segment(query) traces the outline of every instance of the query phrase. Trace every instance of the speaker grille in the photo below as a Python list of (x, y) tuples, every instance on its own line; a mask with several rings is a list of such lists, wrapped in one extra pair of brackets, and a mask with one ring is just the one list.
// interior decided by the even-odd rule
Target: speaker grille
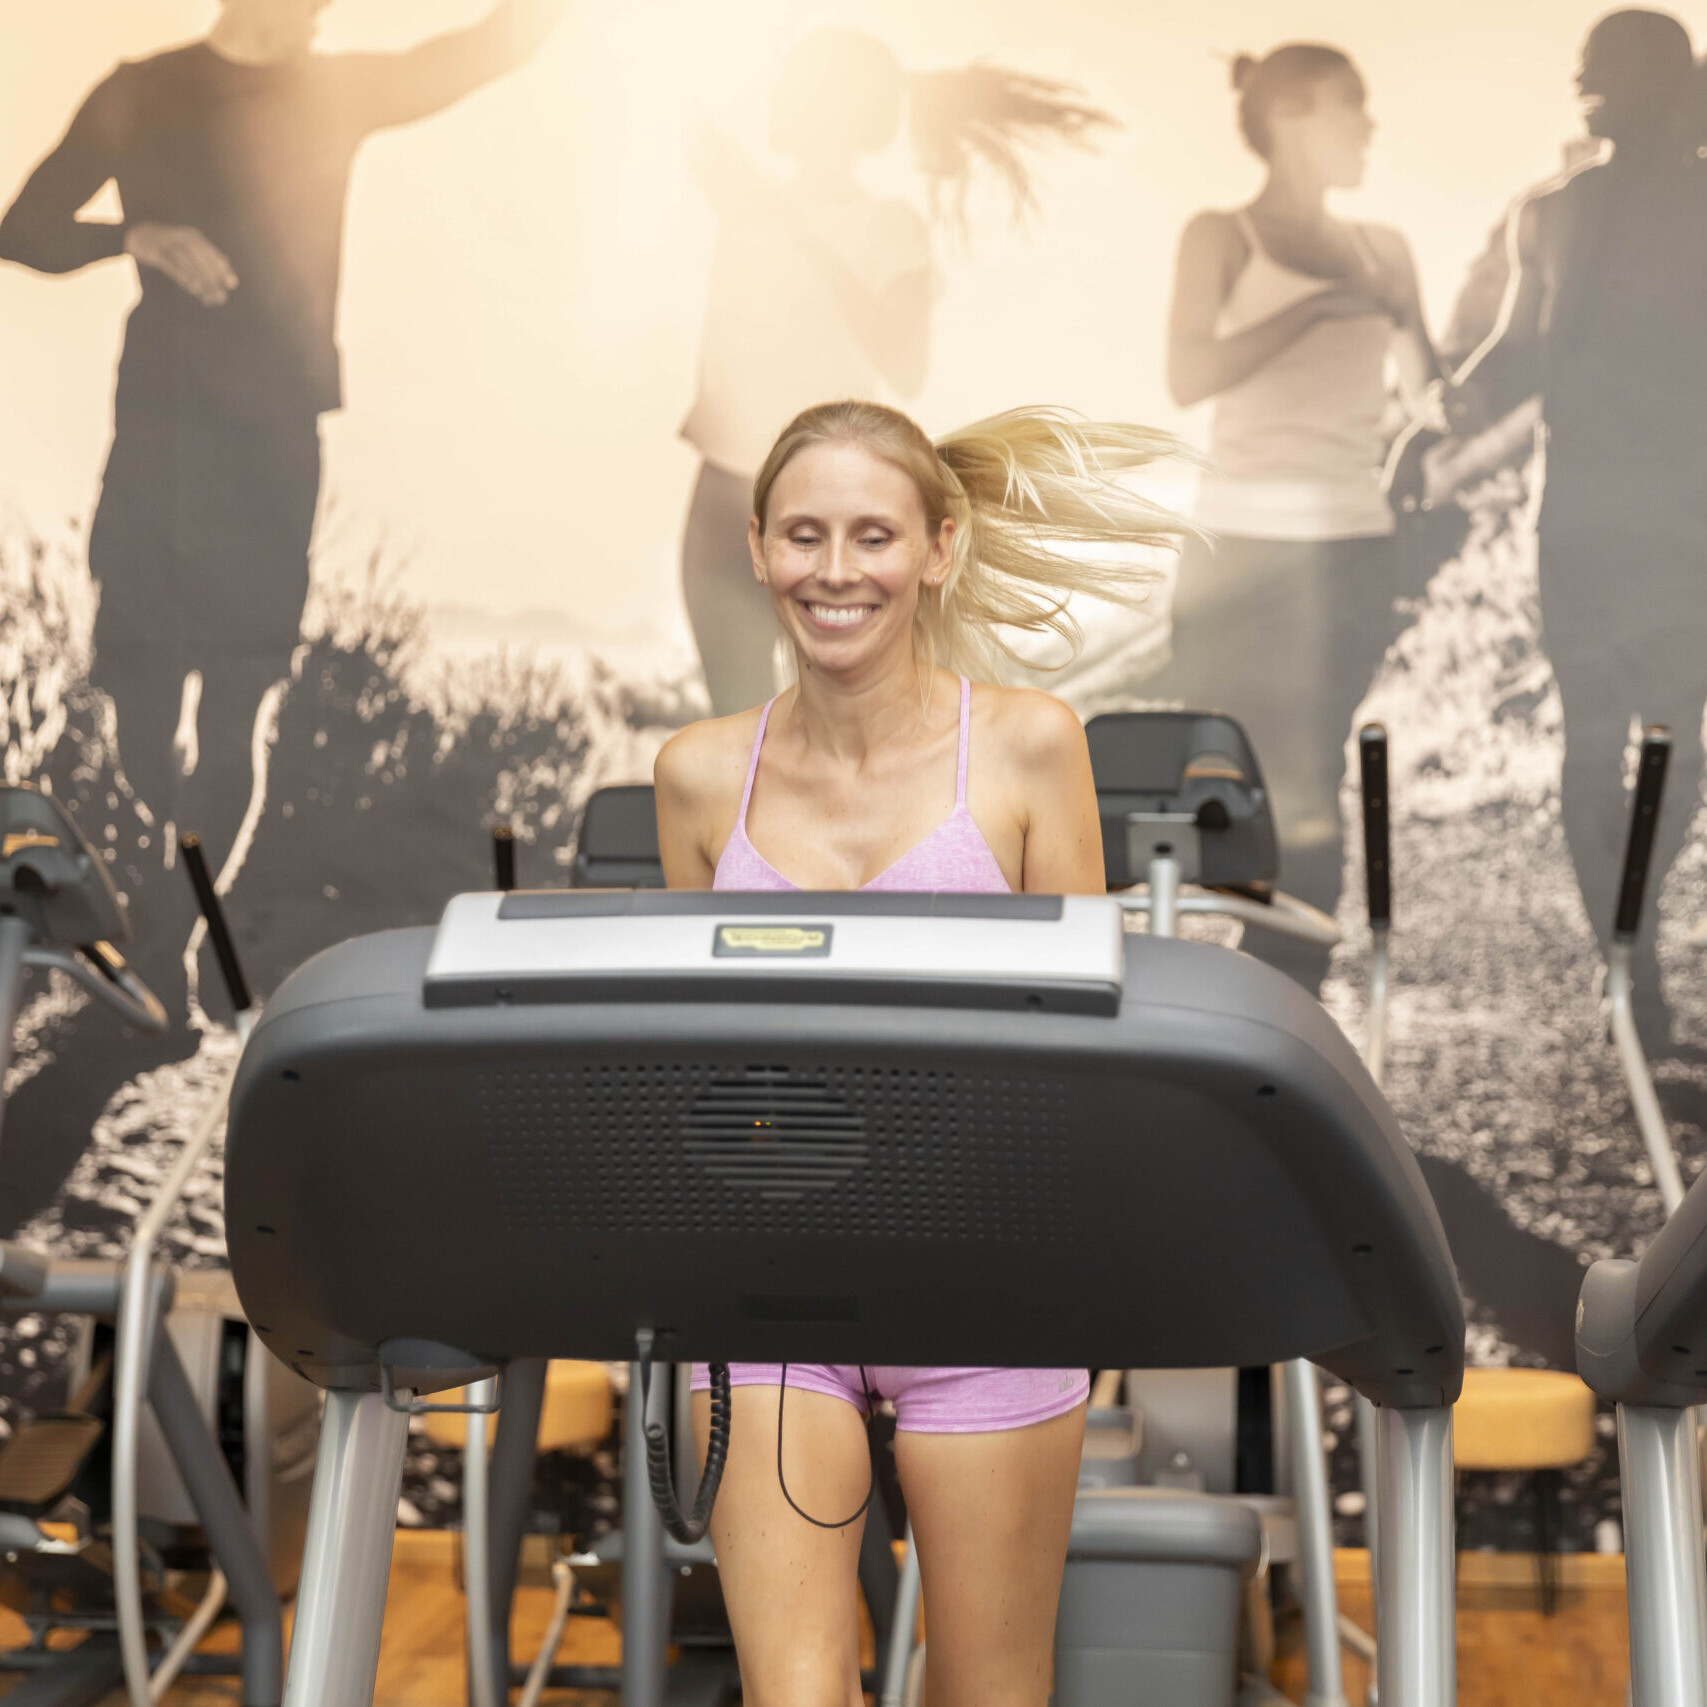
[(508, 1069), (477, 1075), (476, 1100), (507, 1226), (518, 1236), (784, 1233), (1041, 1242), (1068, 1232), (1061, 1150), (1066, 1108), (1065, 1082), (1047, 1076), (810, 1065), (691, 1062)]
[(695, 1099), (681, 1124), (684, 1152), (713, 1179), (781, 1201), (844, 1182), (867, 1160), (864, 1121), (822, 1082), (796, 1081), (781, 1069), (750, 1068), (739, 1078), (719, 1080)]

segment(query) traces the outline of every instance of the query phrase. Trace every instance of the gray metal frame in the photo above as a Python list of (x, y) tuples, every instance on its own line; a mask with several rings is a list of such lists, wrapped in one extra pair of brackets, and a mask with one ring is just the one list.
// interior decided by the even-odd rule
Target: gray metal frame
[(1455, 1561), (1451, 1407), (1410, 1410), (1383, 1407), (1377, 1410), (1379, 1444), (1380, 1554), (1376, 1571), (1377, 1622), (1380, 1633), (1377, 1666), (1378, 1690), (1383, 1707), (1445, 1707), (1456, 1700), (1455, 1649)]
[(1614, 940), (1607, 952), (1607, 992), (1611, 1030), (1616, 1051), (1630, 1091), (1632, 1106), (1657, 1188), (1667, 1214), (1675, 1212), (1684, 1198), (1685, 1190), (1669, 1129), (1655, 1091), (1645, 1052), (1641, 1045), (1632, 1007), (1633, 986), (1632, 975), (1633, 940)]
[(308, 1538), (297, 1598), (283, 1707), (350, 1707), (373, 1700), (409, 1419), (378, 1394), (331, 1391), (327, 1396), (311, 1502)]
[(1632, 1699), (1635, 1707), (1663, 1707), (1707, 1701), (1707, 1580), (1703, 1563), (1702, 1496), (1694, 1410), (1620, 1404), (1618, 1422), (1626, 1552)]
[(1707, 1178), (1701, 1177), (1638, 1262), (1616, 1259), (1596, 1262), (1585, 1277), (1578, 1309), (1576, 1342), (1579, 1374), (1598, 1395), (1617, 1404), (1625, 1533), (1632, 1687), (1635, 1707), (1707, 1700), (1707, 1580), (1704, 1576), (1701, 1477), (1695, 1408), (1707, 1400)]

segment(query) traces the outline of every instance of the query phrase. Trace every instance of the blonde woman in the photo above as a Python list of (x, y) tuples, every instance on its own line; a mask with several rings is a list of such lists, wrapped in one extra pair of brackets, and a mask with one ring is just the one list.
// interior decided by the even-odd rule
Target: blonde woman
[[(1131, 543), (1172, 543), (1174, 528), (1115, 479), (1167, 449), (1159, 435), (1032, 410), (1004, 414), (934, 443), (902, 413), (856, 401), (815, 407), (798, 416), (767, 455), (754, 486), (749, 534), (751, 571), (794, 654), (796, 683), (763, 706), (688, 727), (664, 746), (655, 773), (665, 875), (673, 888), (1098, 893), (1104, 888), (1099, 817), (1084, 733), (1072, 710), (1044, 693), (995, 685), (1011, 629), (1074, 633), (1063, 602), (1075, 590), (1128, 599), (1134, 592)], [(928, 1628), (932, 1707), (1042, 1707), (1049, 1695), (1053, 1629), (1083, 1433), (1087, 1371), (736, 1365), (731, 1451), (712, 1525), (749, 1707), (859, 1707), (856, 1563), (871, 1470), (865, 1421), (877, 1397), (896, 1407), (896, 1454), (919, 1550)], [(695, 1412), (702, 1448), (709, 1409), (702, 1391)]]

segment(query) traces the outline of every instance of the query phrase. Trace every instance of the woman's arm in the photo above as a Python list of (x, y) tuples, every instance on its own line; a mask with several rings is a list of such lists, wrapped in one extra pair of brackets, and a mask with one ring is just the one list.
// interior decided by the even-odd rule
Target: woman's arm
[(1215, 213), (1198, 214), (1182, 233), (1169, 318), (1167, 376), (1171, 397), (1182, 407), (1191, 407), (1233, 386), (1270, 361), (1322, 319), (1390, 312), (1370, 289), (1353, 283), (1330, 286), (1227, 338), (1215, 334), (1215, 324), (1226, 301), (1241, 239), (1227, 216)]
[(661, 859), (668, 889), (703, 890), (711, 888), (715, 867), (705, 845), (705, 771), (709, 745), (707, 724), (694, 724), (678, 732), (661, 748), (654, 765), (655, 802)]
[(1027, 892), (1070, 894), (1103, 894), (1106, 888), (1100, 820), (1085, 731), (1075, 713), (1061, 701), (1038, 691), (1016, 692), (1010, 715), (1011, 733), (1007, 746), (1015, 759), (1024, 835), (1021, 889)]

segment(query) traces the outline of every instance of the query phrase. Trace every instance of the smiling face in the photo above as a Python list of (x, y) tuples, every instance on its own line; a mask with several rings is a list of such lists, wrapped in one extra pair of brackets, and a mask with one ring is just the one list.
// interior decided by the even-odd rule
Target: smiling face
[(841, 676), (892, 658), (914, 656), (914, 619), (923, 588), (940, 582), (948, 571), (954, 524), (948, 518), (933, 528), (917, 485), (908, 473), (854, 441), (808, 443), (785, 464), (770, 487), (762, 531), (757, 517), (749, 526), (755, 573), (770, 592), (784, 631), (796, 646), (802, 667)]
[(1312, 79), (1306, 91), (1276, 101), (1269, 122), (1273, 142), (1271, 159), (1284, 159), (1317, 182), (1331, 188), (1351, 189), (1361, 185), (1374, 123), (1367, 110), (1365, 85), (1357, 72), (1348, 67)]

